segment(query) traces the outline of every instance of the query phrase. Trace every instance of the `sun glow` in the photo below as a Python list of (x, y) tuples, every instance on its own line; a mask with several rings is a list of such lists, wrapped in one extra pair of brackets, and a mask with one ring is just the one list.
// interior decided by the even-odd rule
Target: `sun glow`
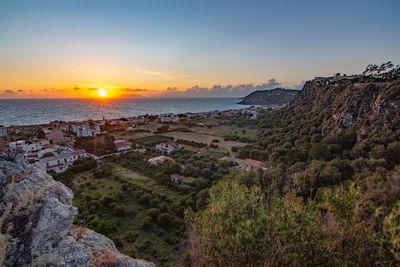
[(99, 88), (98, 91), (98, 95), (103, 98), (107, 97), (107, 91), (105, 89), (101, 88)]

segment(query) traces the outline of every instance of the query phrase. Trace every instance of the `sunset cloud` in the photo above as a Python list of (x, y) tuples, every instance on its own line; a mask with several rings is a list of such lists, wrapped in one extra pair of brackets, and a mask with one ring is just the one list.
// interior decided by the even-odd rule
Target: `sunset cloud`
[(174, 74), (162, 72), (155, 71), (143, 70), (138, 70), (140, 73), (152, 76), (160, 77), (165, 79), (172, 80), (182, 79), (187, 77), (187, 75), (181, 74)]
[(136, 88), (124, 88), (119, 90), (122, 92), (129, 92), (133, 93), (144, 92), (149, 91), (148, 89)]
[(215, 85), (212, 88), (196, 86), (180, 91), (176, 88), (168, 88), (159, 96), (168, 97), (242, 97), (247, 95), (257, 90), (265, 90), (272, 89), (283, 85), (275, 79), (273, 78), (264, 83), (259, 85), (250, 84), (230, 85), (227, 86)]

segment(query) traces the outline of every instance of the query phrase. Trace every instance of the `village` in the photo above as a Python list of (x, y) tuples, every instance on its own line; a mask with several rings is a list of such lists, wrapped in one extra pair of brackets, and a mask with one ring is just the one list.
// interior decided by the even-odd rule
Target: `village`
[[(220, 160), (232, 163), (243, 169), (251, 171), (265, 168), (264, 163), (249, 159), (238, 159), (233, 152), (237, 147), (245, 146), (250, 138), (242, 133), (229, 132), (228, 126), (222, 126), (224, 120), (239, 116), (249, 121), (255, 121), (265, 108), (259, 107), (251, 107), (243, 109), (195, 113), (150, 115), (145, 115), (116, 119), (93, 120), (78, 122), (53, 121), (47, 124), (28, 126), (0, 126), (0, 147), (16, 154), (22, 154), (28, 163), (37, 165), (49, 172), (61, 173), (65, 171), (78, 160), (86, 158), (92, 158), (98, 161), (105, 157), (124, 153), (151, 154), (155, 156), (147, 160), (152, 165), (159, 166), (166, 162), (174, 160), (170, 156), (184, 149), (195, 150), (199, 156), (207, 156), (207, 153), (220, 152)], [(192, 179), (182, 179), (184, 181)]]

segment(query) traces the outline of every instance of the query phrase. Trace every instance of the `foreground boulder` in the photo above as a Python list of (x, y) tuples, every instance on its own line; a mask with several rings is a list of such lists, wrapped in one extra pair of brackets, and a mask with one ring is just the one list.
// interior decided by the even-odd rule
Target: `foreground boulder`
[(108, 238), (89, 229), (73, 227), (73, 222), (78, 210), (72, 204), (73, 194), (71, 190), (63, 184), (56, 181), (49, 175), (39, 168), (28, 165), (20, 159), (8, 160), (0, 156), (0, 230), (0, 265), (13, 266), (123, 266), (146, 267), (155, 265), (146, 261), (133, 259), (118, 252), (113, 242)]

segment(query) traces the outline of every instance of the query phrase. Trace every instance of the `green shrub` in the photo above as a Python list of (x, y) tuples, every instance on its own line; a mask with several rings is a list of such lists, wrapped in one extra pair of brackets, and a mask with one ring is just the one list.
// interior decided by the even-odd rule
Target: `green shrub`
[(147, 216), (149, 216), (153, 222), (156, 222), (158, 217), (160, 213), (160, 210), (156, 208), (152, 208), (147, 211)]
[(164, 213), (159, 214), (157, 218), (157, 224), (160, 226), (164, 227), (168, 227), (172, 224), (173, 220), (173, 219), (169, 213), (164, 212)]

